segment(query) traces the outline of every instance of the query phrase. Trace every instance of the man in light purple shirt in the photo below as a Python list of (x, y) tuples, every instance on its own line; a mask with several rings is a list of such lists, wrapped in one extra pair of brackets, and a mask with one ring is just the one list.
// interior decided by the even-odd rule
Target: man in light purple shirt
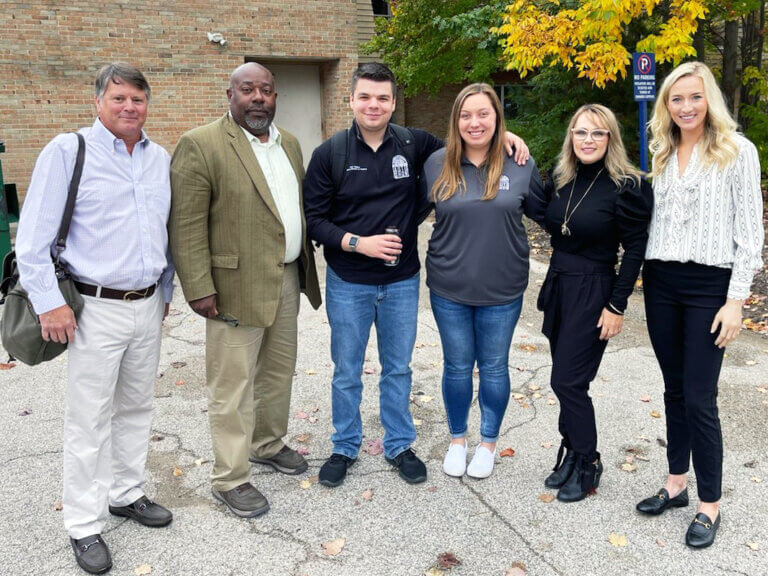
[(174, 270), (168, 249), (167, 224), (170, 205), (169, 155), (162, 147), (150, 141), (143, 131), (151, 90), (141, 71), (129, 65), (115, 62), (100, 69), (95, 82), (95, 105), (99, 116), (91, 127), (79, 130), (86, 142), (85, 160), (66, 246), (61, 256), (73, 276), (86, 304), (77, 320), (59, 291), (51, 259), (79, 146), (75, 134), (60, 134), (43, 149), (36, 163), (22, 212), (15, 244), (21, 285), (26, 289), (40, 321), (43, 339), (68, 343), (68, 374), (63, 442), (63, 518), (78, 563), (87, 573), (102, 574), (112, 567), (110, 552), (101, 535), (108, 512), (150, 526), (165, 526), (173, 520), (171, 512), (145, 497), (144, 474), (151, 423), (153, 387), (159, 359), (162, 323), (172, 296)]

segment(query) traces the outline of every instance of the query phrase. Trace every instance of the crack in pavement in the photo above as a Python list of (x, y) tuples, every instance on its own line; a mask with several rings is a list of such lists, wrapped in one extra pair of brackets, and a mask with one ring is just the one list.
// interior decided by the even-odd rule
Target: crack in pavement
[(290, 573), (293, 576), (298, 576), (300, 568), (309, 563), (315, 561), (328, 562), (334, 564), (344, 563), (339, 560), (334, 560), (321, 556), (313, 550), (313, 543), (302, 539), (282, 528), (274, 528), (267, 530), (261, 530), (253, 523), (249, 523), (251, 532), (263, 536), (272, 537), (282, 541), (296, 544), (302, 547), (304, 551), (304, 558), (295, 560)]
[(481, 504), (490, 512), (492, 516), (498, 519), (503, 525), (520, 539), (528, 550), (537, 558), (552, 569), (558, 576), (565, 576), (565, 574), (534, 548), (530, 541), (521, 534), (496, 508), (486, 501), (482, 494), (469, 485), (463, 477), (460, 483), (469, 490), (476, 499)]
[(19, 460), (30, 458), (35, 458), (39, 456), (43, 456), (50, 455), (59, 454), (63, 452), (63, 450), (55, 450), (29, 454), (20, 455), (9, 459), (0, 463), (1, 467)]

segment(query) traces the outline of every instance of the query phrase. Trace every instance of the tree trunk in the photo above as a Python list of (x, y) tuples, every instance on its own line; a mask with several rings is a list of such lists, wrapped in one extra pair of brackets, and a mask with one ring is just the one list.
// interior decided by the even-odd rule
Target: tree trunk
[(722, 76), (722, 88), (728, 107), (734, 114), (737, 94), (739, 87), (737, 82), (737, 78), (738, 38), (739, 24), (738, 20), (730, 20), (725, 22), (724, 41)]
[[(763, 38), (761, 33), (765, 25), (765, 1), (763, 1), (757, 9), (742, 18), (741, 46), (742, 64), (742, 71), (749, 67), (754, 67), (761, 71), (763, 52)], [(758, 94), (749, 94), (750, 85), (742, 83), (740, 89), (740, 101), (739, 106), (756, 104), (760, 97)], [(748, 118), (742, 118), (743, 129), (748, 129)]]
[(693, 46), (696, 51), (696, 59), (700, 62), (705, 62), (706, 58), (705, 36), (704, 23), (704, 19), (699, 19), (696, 32), (693, 39)]

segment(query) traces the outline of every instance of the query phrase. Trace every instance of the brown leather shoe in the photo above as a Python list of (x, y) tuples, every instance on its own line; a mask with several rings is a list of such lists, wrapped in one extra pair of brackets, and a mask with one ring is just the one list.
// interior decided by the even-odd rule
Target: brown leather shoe
[(216, 489), (212, 489), (212, 493), (215, 498), (227, 505), (232, 512), (238, 516), (249, 518), (258, 516), (265, 513), (269, 510), (269, 505), (267, 499), (250, 483), (246, 482), (228, 491), (220, 491)]
[(308, 469), (308, 465), (304, 457), (288, 446), (283, 446), (283, 448), (275, 455), (270, 458), (265, 458), (251, 457), (250, 462), (258, 464), (265, 464), (271, 466), (279, 472), (289, 475), (297, 475), (303, 473)]

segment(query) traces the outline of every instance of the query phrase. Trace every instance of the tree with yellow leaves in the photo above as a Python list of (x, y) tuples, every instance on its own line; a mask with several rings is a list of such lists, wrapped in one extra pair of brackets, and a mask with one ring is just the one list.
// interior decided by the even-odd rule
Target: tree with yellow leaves
[(625, 79), (632, 56), (623, 43), (628, 25), (635, 20), (655, 16), (661, 4), (668, 11), (657, 32), (647, 35), (638, 42), (635, 50), (655, 52), (657, 63), (670, 62), (677, 64), (685, 58), (697, 55), (692, 43), (699, 21), (709, 12), (705, 1), (699, 0), (584, 0), (573, 2), (515, 0), (504, 9), (501, 26), (491, 28), (491, 32), (501, 37), (502, 61), (506, 69), (517, 70), (522, 77), (542, 66), (563, 66), (569, 69), (576, 67), (579, 77), (585, 77), (601, 88), (621, 77)]

